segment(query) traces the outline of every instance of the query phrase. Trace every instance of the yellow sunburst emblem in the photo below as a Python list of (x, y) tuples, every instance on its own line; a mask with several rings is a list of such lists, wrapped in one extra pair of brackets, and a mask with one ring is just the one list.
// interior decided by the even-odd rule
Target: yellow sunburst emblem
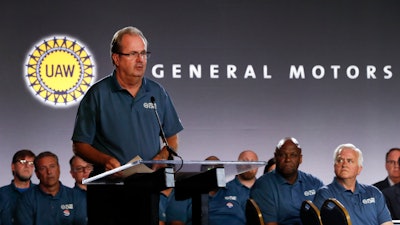
[(55, 37), (43, 41), (35, 46), (30, 53), (25, 68), (25, 74), (26, 80), (30, 88), (34, 95), (43, 101), (53, 106), (69, 106), (79, 101), (90, 87), (94, 79), (94, 60), (88, 50), (76, 41), (65, 37), (61, 38)]

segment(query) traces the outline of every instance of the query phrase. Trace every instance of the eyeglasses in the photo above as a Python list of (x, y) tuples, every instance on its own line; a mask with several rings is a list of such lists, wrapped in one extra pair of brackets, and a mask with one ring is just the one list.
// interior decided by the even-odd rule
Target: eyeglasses
[(150, 58), (151, 52), (147, 51), (138, 52), (134, 51), (133, 52), (127, 53), (116, 52), (116, 54), (120, 55), (125, 56), (129, 59), (135, 59), (139, 56), (144, 59)]
[(82, 166), (74, 168), (73, 169), (74, 172), (79, 173), (86, 172), (84, 173), (88, 172), (91, 172), (93, 170), (93, 166), (92, 165), (88, 165), (84, 167), (82, 167)]
[(34, 162), (33, 161), (29, 161), (23, 159), (16, 161), (18, 162), (22, 165), (24, 165), (33, 166), (34, 164)]
[(394, 166), (399, 165), (398, 161), (392, 160), (387, 160), (386, 163), (392, 166)]

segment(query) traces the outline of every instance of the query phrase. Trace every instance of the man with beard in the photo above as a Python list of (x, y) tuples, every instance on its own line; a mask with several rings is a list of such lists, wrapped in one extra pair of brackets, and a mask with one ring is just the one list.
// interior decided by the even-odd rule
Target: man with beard
[(8, 206), (3, 208), (0, 219), (0, 225), (10, 225), (14, 222), (12, 216), (15, 210), (16, 206), (16, 202), (22, 193), (30, 189), (36, 185), (31, 182), (31, 177), (33, 173), (34, 168), (34, 164), (35, 154), (31, 150), (23, 149), (16, 152), (13, 157), (11, 164), (11, 168), (13, 179), (10, 184), (7, 185), (0, 188), (0, 197), (1, 205)]
[(352, 144), (348, 143), (337, 146), (334, 152), (334, 167), (335, 177), (331, 183), (318, 190), (314, 200), (315, 205), (320, 208), (326, 199), (330, 198), (334, 198), (341, 202), (348, 212), (352, 223), (356, 225), (360, 224), (365, 225), (393, 225), (391, 215), (386, 205), (384, 196), (377, 187), (371, 185), (361, 184), (357, 181), (357, 176), (361, 173), (363, 166), (363, 156), (361, 150)]
[(263, 219), (266, 225), (294, 225), (301, 224), (300, 213), (300, 209), (301, 205), (304, 200), (313, 200), (316, 192), (319, 188), (323, 186), (323, 182), (318, 178), (310, 174), (297, 170), (302, 161), (302, 150), (297, 140), (292, 137), (288, 137), (279, 141), (274, 154), (276, 161), (276, 169), (264, 175), (257, 179), (250, 192), (250, 197), (254, 199), (258, 204), (262, 213)]

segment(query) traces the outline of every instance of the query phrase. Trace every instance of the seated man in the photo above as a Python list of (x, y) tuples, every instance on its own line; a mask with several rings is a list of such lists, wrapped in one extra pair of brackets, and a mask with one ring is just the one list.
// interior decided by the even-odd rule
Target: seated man
[(384, 195), (386, 200), (387, 206), (391, 214), (392, 219), (395, 220), (400, 220), (400, 183), (397, 183), (396, 185), (383, 189), (382, 192)]
[(326, 199), (331, 198), (335, 198), (342, 203), (349, 213), (353, 225), (393, 225), (392, 220), (388, 209), (385, 203), (385, 198), (378, 188), (371, 185), (367, 185), (358, 183), (356, 178), (360, 173), (362, 169), (363, 158), (361, 150), (360, 150), (352, 144), (343, 144), (338, 146), (334, 152), (334, 171), (336, 176), (330, 184), (318, 190), (314, 200), (315, 205), (320, 208)]
[(93, 165), (87, 162), (80, 157), (76, 155), (72, 156), (69, 162), (70, 166), (70, 173), (73, 178), (74, 178), (75, 182), (74, 186), (73, 188), (78, 190), (85, 191), (87, 190), (87, 186), (86, 184), (82, 184), (82, 180), (88, 178), (90, 174), (93, 170)]
[[(244, 212), (240, 202), (240, 193), (238, 193), (237, 188), (234, 188), (232, 184), (230, 185), (227, 184), (226, 188), (222, 187), (211, 190), (208, 194), (208, 207), (209, 225), (233, 224), (238, 225), (242, 224), (244, 225), (246, 221)], [(205, 159), (208, 160), (214, 160), (219, 161), (218, 157), (212, 156)], [(231, 186), (231, 188), (228, 187)]]
[(387, 172), (388, 176), (385, 179), (375, 183), (373, 185), (380, 189), (381, 191), (386, 188), (390, 187), (400, 182), (400, 166), (397, 161), (400, 156), (400, 149), (398, 148), (392, 148), (386, 153), (385, 160), (385, 168)]
[(296, 139), (291, 137), (280, 140), (275, 150), (276, 168), (272, 171), (263, 175), (257, 179), (250, 192), (250, 197), (254, 199), (258, 204), (262, 213), (264, 221), (266, 225), (284, 225), (301, 224), (300, 213), (300, 209), (301, 205), (304, 200), (313, 200), (315, 193), (324, 184), (321, 180), (307, 173), (297, 170), (302, 161), (302, 150)]
[[(388, 208), (391, 214), (392, 219), (395, 220), (400, 220), (400, 183), (398, 183), (390, 187), (383, 189), (382, 192), (384, 194)], [(397, 164), (400, 165), (400, 156), (397, 161)]]
[(18, 199), (15, 220), (15, 225), (53, 225), (57, 224), (70, 225), (87, 225), (86, 200), (85, 195), (80, 191), (64, 186), (59, 179), (60, 175), (60, 167), (58, 158), (53, 152), (42, 152), (34, 159), (35, 172), (40, 183), (27, 191)]
[(173, 225), (181, 225), (190, 224), (191, 220), (190, 218), (192, 209), (191, 208), (191, 199), (179, 200), (175, 200), (175, 192), (173, 188), (169, 188), (160, 192), (160, 196), (159, 209), (159, 225), (166, 225), (164, 224)]
[(16, 210), (16, 204), (19, 197), (25, 192), (32, 188), (37, 184), (32, 184), (31, 177), (34, 171), (34, 167), (33, 162), (35, 158), (35, 154), (30, 150), (26, 149), (23, 149), (16, 152), (13, 156), (11, 163), (11, 170), (13, 177), (11, 183), (0, 188), (0, 205), (3, 205), (3, 207), (0, 206), (0, 211), (2, 212), (0, 218), (0, 225), (9, 225), (13, 224), (13, 215)]
[[(240, 215), (245, 218), (245, 212), (247, 200), (249, 197), (251, 188), (254, 184), (256, 180), (256, 176), (259, 168), (255, 168), (255, 169), (236, 175), (235, 178), (227, 183), (226, 186), (230, 193), (234, 193), (235, 197), (242, 207), (242, 211)], [(258, 161), (258, 156), (254, 151), (250, 150), (245, 150), (240, 153), (238, 157), (238, 161), (246, 161), (251, 162)], [(244, 220), (243, 224), (245, 224), (245, 220)]]

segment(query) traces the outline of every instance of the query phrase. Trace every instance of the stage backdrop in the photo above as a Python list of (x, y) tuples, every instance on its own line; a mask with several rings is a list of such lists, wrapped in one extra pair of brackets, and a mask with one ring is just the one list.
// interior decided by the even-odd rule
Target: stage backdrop
[(235, 0), (109, 1), (47, 1), (5, 1), (1, 3), (0, 69), (1, 73), (0, 92), (0, 149), (0, 185), (8, 184), (11, 180), (10, 161), (15, 151), (25, 148), (38, 152), (51, 150), (60, 156), (62, 168), (61, 180), (68, 186), (74, 185), (69, 170), (68, 160), (72, 156), (71, 137), (78, 104), (85, 91), (95, 82), (112, 72), (113, 68), (109, 53), (109, 43), (115, 31), (125, 26), (136, 26), (143, 31), (150, 43), (148, 50), (152, 52), (146, 75), (165, 86), (172, 98), (185, 128), (180, 134), (179, 154), (186, 160), (200, 160), (214, 154), (222, 160), (236, 160), (239, 153), (246, 149), (253, 149), (264, 162), (272, 156), (277, 142), (287, 135), (298, 139), (303, 149), (303, 162), (299, 169), (314, 174), (327, 183), (333, 179), (333, 150), (341, 143), (353, 143), (364, 152), (364, 169), (359, 177), (360, 182), (370, 184), (385, 178), (384, 155), (389, 148), (399, 146), (399, 122), (400, 30), (400, 2), (395, 0), (364, 1)]

